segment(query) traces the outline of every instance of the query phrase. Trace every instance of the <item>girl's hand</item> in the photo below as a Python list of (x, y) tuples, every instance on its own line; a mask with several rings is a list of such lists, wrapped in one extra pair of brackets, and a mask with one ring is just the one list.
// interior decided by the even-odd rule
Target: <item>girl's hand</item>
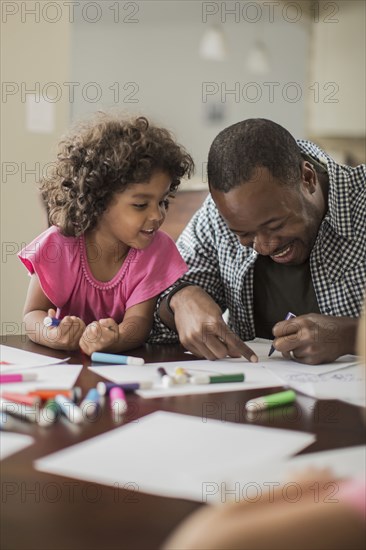
[(111, 318), (103, 319), (93, 322), (87, 326), (80, 339), (79, 344), (82, 351), (88, 355), (90, 355), (94, 352), (108, 349), (115, 345), (119, 338), (118, 324)]
[[(75, 350), (79, 349), (79, 341), (86, 327), (85, 323), (79, 318), (75, 316), (65, 316), (61, 321), (59, 325), (54, 327), (44, 327), (44, 334), (45, 340), (49, 342), (49, 345), (55, 349)], [(48, 316), (55, 317), (56, 313), (54, 309), (48, 309)]]

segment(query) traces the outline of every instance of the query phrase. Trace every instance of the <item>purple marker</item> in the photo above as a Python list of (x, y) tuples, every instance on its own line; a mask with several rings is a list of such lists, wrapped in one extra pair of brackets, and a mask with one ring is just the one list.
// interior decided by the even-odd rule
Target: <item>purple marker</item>
[(162, 367), (159, 367), (157, 370), (160, 375), (162, 378), (162, 383), (163, 387), (168, 388), (173, 386), (174, 385), (174, 381), (173, 377), (168, 374), (166, 370)]
[(44, 318), (43, 322), (44, 326), (49, 327), (55, 327), (59, 325), (61, 321), (60, 319), (53, 317), (48, 316)]
[(137, 391), (135, 390), (151, 389), (153, 384), (151, 381), (141, 381), (143, 382), (127, 383), (118, 384), (111, 382), (99, 382), (97, 385), (97, 390), (100, 396), (106, 395), (110, 395), (109, 394), (112, 388), (118, 387), (127, 393)]

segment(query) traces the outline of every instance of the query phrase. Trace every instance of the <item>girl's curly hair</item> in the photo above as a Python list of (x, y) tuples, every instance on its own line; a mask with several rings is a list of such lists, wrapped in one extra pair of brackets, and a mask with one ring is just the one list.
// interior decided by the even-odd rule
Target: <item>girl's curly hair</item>
[(173, 194), (178, 187), (183, 176), (190, 177), (194, 169), (194, 162), (184, 148), (175, 142), (171, 134), (165, 129), (151, 125), (145, 117), (139, 117), (131, 120), (99, 112), (97, 118), (80, 124), (60, 142), (57, 159), (52, 168), (52, 173), (41, 181), (40, 189), (47, 208), (50, 223), (58, 226), (64, 236), (78, 236), (89, 230), (95, 228), (101, 215), (108, 207), (114, 194), (125, 190), (129, 184), (148, 182), (156, 171), (166, 172), (172, 180), (170, 190)]

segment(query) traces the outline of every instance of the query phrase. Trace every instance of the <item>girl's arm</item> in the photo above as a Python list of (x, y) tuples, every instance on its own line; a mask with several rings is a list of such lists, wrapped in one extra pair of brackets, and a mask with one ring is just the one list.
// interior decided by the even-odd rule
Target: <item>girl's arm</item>
[(26, 333), (33, 342), (55, 349), (64, 350), (73, 350), (78, 349), (80, 337), (85, 329), (85, 323), (80, 319), (74, 316), (65, 316), (58, 327), (45, 327), (43, 324), (44, 318), (48, 315), (54, 316), (56, 308), (43, 292), (37, 274), (32, 274), (24, 307), (23, 317)]
[(101, 319), (88, 325), (81, 338), (79, 343), (82, 350), (89, 355), (96, 351), (104, 351), (112, 353), (117, 353), (138, 347), (146, 342), (152, 328), (153, 320), (153, 315), (157, 299), (157, 296), (127, 309), (123, 320), (119, 325), (111, 318), (105, 319)]

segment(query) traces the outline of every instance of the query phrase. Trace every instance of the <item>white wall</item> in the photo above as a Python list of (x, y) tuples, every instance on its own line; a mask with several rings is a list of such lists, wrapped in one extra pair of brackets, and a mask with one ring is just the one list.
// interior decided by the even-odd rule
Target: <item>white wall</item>
[[(206, 160), (208, 149), (213, 139), (222, 128), (249, 117), (262, 117), (274, 119), (298, 136), (304, 137), (305, 119), (307, 56), (309, 37), (309, 21), (303, 12), (297, 23), (288, 22), (296, 17), (296, 13), (286, 12), (286, 22), (281, 6), (274, 11), (274, 22), (268, 8), (259, 4), (258, 10), (242, 11), (247, 2), (144, 1), (132, 4), (137, 6), (133, 15), (130, 7), (130, 17), (135, 23), (130, 22), (121, 8), (119, 23), (114, 22), (112, 10), (93, 25), (80, 16), (72, 28), (73, 55), (72, 60), (72, 80), (80, 82), (88, 91), (88, 83), (95, 81), (101, 92), (101, 100), (97, 103), (87, 102), (79, 93), (72, 107), (72, 117), (78, 118), (98, 108), (116, 107), (111, 85), (121, 90), (119, 106), (130, 112), (138, 112), (153, 117), (157, 123), (168, 126), (192, 154), (197, 164), (197, 176), (201, 177), (202, 165)], [(200, 42), (204, 33), (212, 23), (219, 23), (226, 39), (228, 56), (224, 62), (201, 60), (198, 54)], [(271, 68), (267, 74), (258, 75), (246, 69), (246, 60), (250, 49), (259, 38), (268, 48)], [(220, 104), (225, 110), (225, 118), (216, 124), (205, 121), (205, 109), (211, 104)], [(212, 83), (212, 95), (207, 96), (207, 103), (203, 102), (202, 91), (207, 89), (206, 83)], [(224, 6), (240, 6), (236, 13), (230, 14)], [(129, 103), (128, 93), (136, 90), (133, 103)], [(275, 83), (273, 100), (270, 95), (269, 83)], [(224, 92), (237, 89), (237, 95)], [(132, 83), (125, 92), (122, 86)], [(128, 21), (122, 21), (123, 15)], [(298, 101), (290, 102), (297, 97)]]
[(318, 91), (314, 88), (312, 100), (309, 104), (308, 132), (314, 136), (344, 138), (364, 138), (366, 126), (365, 78), (366, 70), (366, 2), (358, 0), (342, 1), (334, 3), (331, 19), (320, 19), (312, 28), (311, 77), (313, 81), (319, 83)]
[[(8, 2), (9, 7), (19, 6), (19, 12), (12, 15), (2, 12), (2, 56), (1, 153), (2, 170), (1, 191), (1, 230), (2, 250), (1, 273), (1, 333), (4, 335), (21, 331), (22, 310), (29, 280), (25, 270), (16, 256), (21, 247), (47, 228), (47, 220), (38, 194), (36, 182), (45, 165), (53, 159), (58, 138), (65, 130), (69, 123), (69, 106), (64, 97), (54, 103), (54, 127), (50, 133), (35, 133), (28, 131), (26, 123), (26, 91), (43, 87), (52, 81), (58, 84), (69, 79), (70, 44), (69, 33), (69, 24), (66, 18), (52, 24), (40, 15), (38, 23), (35, 16), (20, 10), (21, 3), (31, 9), (35, 2)], [(52, 13), (48, 12), (47, 19), (53, 19)], [(37, 175), (31, 173), (36, 168)], [(51, 86), (48, 90), (51, 99)]]

